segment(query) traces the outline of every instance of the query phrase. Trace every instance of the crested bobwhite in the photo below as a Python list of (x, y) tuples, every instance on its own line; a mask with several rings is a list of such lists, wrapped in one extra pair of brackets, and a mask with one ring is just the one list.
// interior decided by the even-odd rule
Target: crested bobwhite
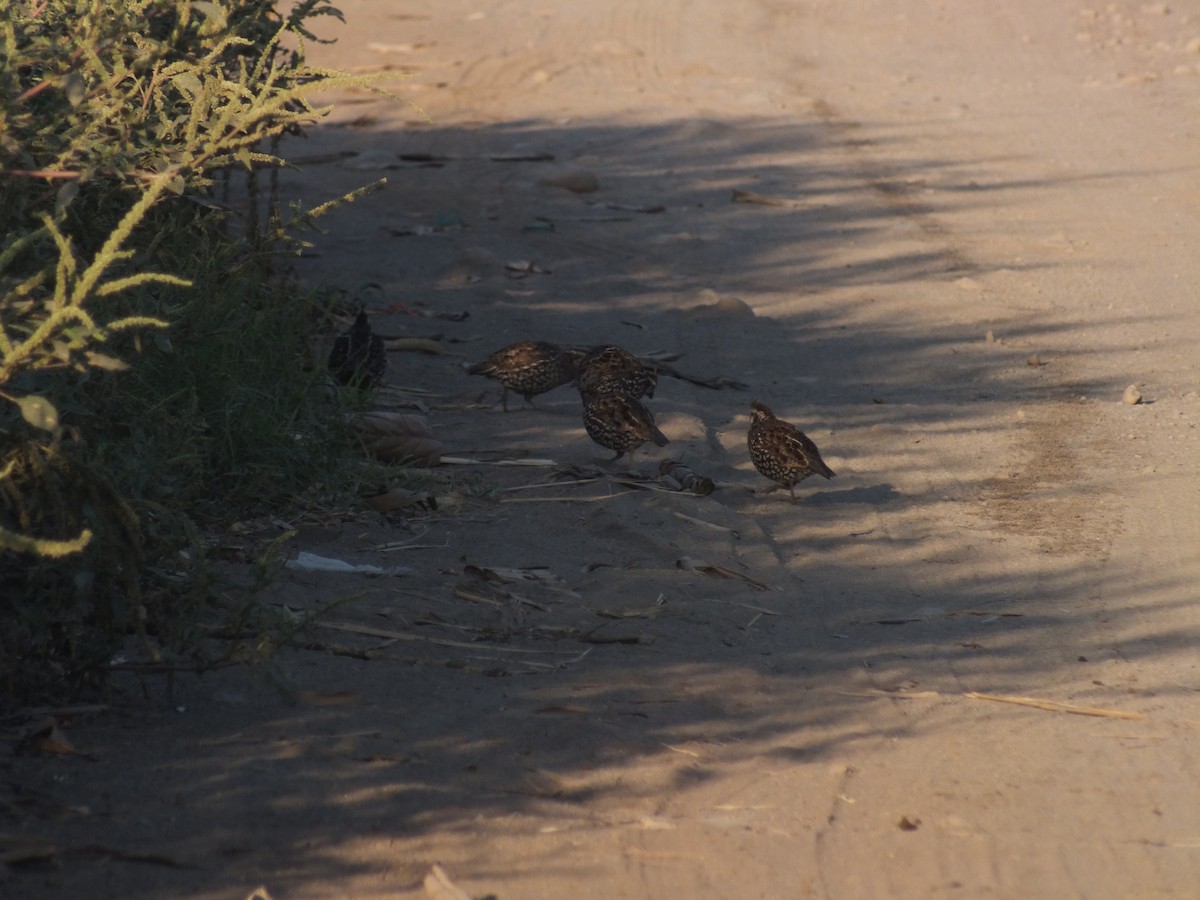
[(789, 488), (793, 504), (795, 502), (794, 485), (815, 473), (829, 480), (836, 474), (824, 463), (816, 446), (806, 435), (793, 425), (777, 418), (769, 407), (754, 399), (751, 404), (751, 421), (747, 438), (750, 457), (757, 471), (779, 484), (766, 492), (774, 491), (780, 486)]
[(624, 394), (612, 394), (593, 398), (584, 407), (584, 426), (591, 439), (601, 446), (616, 451), (613, 462), (628, 452), (631, 465), (635, 449), (648, 441), (663, 447), (670, 442), (658, 428), (651, 413), (637, 399)]
[(652, 397), (657, 384), (657, 371), (645, 365), (634, 356), (616, 345), (603, 345), (591, 349), (581, 355), (577, 362), (578, 374), (575, 382), (585, 403), (590, 399), (611, 394), (625, 394), (633, 398)]
[(507, 394), (510, 389), (522, 394), (528, 404), (532, 405), (532, 397), (573, 381), (576, 374), (575, 364), (566, 350), (552, 343), (537, 341), (522, 341), (507, 346), (496, 351), (483, 360), (469, 367), (468, 373), (492, 378), (500, 382), (504, 389), (502, 401), (503, 407), (507, 412)]
[(365, 310), (360, 311), (353, 324), (335, 339), (327, 363), (328, 370), (341, 385), (364, 389), (374, 387), (382, 378), (387, 368), (387, 359), (383, 339), (372, 332)]

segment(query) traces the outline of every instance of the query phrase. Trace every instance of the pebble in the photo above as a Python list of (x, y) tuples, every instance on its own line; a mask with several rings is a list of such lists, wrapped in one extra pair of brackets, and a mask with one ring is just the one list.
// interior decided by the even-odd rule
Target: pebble
[(723, 295), (710, 288), (705, 288), (698, 292), (696, 299), (703, 301), (689, 310), (691, 314), (710, 315), (728, 317), (741, 317), (752, 318), (756, 316), (755, 311), (742, 298), (732, 295)]
[(595, 174), (585, 170), (574, 170), (564, 172), (543, 180), (542, 184), (554, 187), (559, 187), (578, 194), (592, 193), (599, 189), (599, 181)]
[(1122, 399), (1123, 403), (1127, 405), (1137, 405), (1143, 402), (1143, 396), (1135, 384), (1131, 384), (1125, 390)]

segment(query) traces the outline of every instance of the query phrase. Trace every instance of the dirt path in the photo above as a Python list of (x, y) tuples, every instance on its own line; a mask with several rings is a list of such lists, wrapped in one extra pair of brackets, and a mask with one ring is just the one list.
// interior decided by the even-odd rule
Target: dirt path
[[(936, 3), (602, 2), (562, 4), (344, 0), (348, 23), (316, 58), (343, 68), (405, 67), (417, 111), (352, 90), (298, 153), (314, 162), (285, 178), (285, 190), (312, 203), (385, 174), (390, 185), (341, 215), (301, 267), (313, 280), (375, 290), (370, 302), (470, 317), (377, 316), (379, 331), (441, 339), (456, 356), (393, 355), (390, 382), (421, 391), (439, 436), (455, 456), (553, 459), (557, 467), (602, 468), (570, 388), (539, 397), (537, 409), (501, 413), (493, 384), (465, 376), (460, 364), (522, 337), (681, 352), (680, 370), (746, 381), (750, 391), (712, 391), (664, 378), (651, 404), (672, 445), (638, 462), (645, 473), (669, 453), (722, 483), (709, 498), (631, 490), (614, 480), (544, 486), (551, 468), (443, 467), (431, 476), (440, 512), (301, 528), (297, 549), (415, 570), (386, 580), (290, 574), (275, 590), (295, 610), (362, 593), (333, 619), (395, 635), (321, 634), (371, 659), (304, 650), (279, 662), (303, 702), (288, 707), (266, 686), (235, 677), (179, 685), (174, 712), (131, 702), (126, 717), (79, 722), (71, 734), (97, 761), (6, 759), (6, 778), (34, 797), (13, 830), (47, 836), (67, 850), (59, 870), (10, 873), (17, 896), (242, 898), (261, 883), (274, 898), (452, 896), (421, 884), (435, 861), (471, 897), (1191, 897), (1200, 883), (1200, 671), (1197, 667), (1200, 500), (1197, 124), (1200, 111), (1200, 10), (1185, 4), (1018, 2), (956, 10)], [(765, 497), (744, 446), (751, 395), (805, 427), (838, 478)], [(543, 568), (515, 582), (482, 571)], [(745, 578), (714, 579), (698, 563), (716, 564)], [(1132, 382), (1148, 403), (1120, 402)], [(592, 175), (598, 191), (565, 190)]]

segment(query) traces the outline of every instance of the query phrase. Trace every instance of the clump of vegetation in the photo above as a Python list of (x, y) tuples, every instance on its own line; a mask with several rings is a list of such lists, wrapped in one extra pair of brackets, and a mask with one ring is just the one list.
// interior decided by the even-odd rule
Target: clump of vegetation
[(342, 442), (329, 436), (340, 420), (329, 396), (310, 389), (320, 373), (307, 354), (317, 301), (289, 282), (280, 256), (295, 245), (295, 231), (325, 209), (280, 211), (269, 178), (264, 191), (256, 173), (279, 165), (278, 140), (324, 114), (308, 100), (314, 92), (357, 79), (306, 65), (303, 51), (313, 17), (341, 15), (327, 0), (302, 0), (281, 14), (274, 0), (0, 0), (0, 505), (0, 702), (63, 697), (102, 684), (114, 651), (134, 634), (145, 659), (156, 666), (213, 664), (202, 637), (215, 629), (201, 620), (210, 608), (197, 523), (213, 526), (324, 488)]

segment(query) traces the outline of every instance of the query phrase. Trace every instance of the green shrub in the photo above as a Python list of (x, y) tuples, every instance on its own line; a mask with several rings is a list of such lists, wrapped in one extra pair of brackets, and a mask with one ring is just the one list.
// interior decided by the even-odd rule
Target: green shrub
[[(313, 16), (341, 16), (326, 0), (304, 0), (283, 16), (272, 0), (29, 0), (0, 0), (0, 455), (0, 700), (58, 697), (102, 682), (111, 653), (132, 633), (154, 664), (208, 664), (198, 620), (207, 607), (197, 522), (219, 524), (298, 495), (328, 472), (340, 442), (327, 437), (340, 419), (312, 387), (321, 370), (307, 357), (316, 301), (289, 283), (279, 257), (289, 248), (291, 229), (314, 216), (293, 210), (284, 222), (273, 196), (260, 196), (254, 172), (282, 164), (273, 151), (280, 136), (322, 116), (307, 97), (333, 83), (359, 80), (306, 66), (302, 51)], [(235, 183), (251, 213), (239, 220), (220, 201)]]

